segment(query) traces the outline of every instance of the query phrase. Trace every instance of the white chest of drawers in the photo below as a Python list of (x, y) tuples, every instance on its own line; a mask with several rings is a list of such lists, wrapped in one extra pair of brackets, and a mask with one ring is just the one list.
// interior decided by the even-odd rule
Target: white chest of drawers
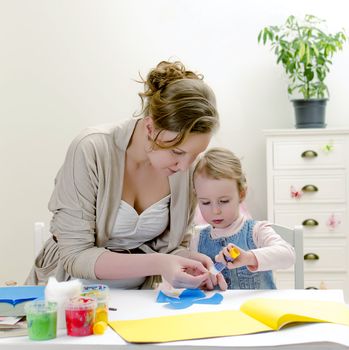
[[(305, 288), (338, 288), (343, 289), (349, 299), (349, 150), (349, 129), (291, 129), (289, 130), (264, 130), (267, 142), (267, 182), (268, 220), (275, 223), (291, 227), (295, 225), (303, 225), (304, 231), (304, 252)], [(292, 270), (276, 273), (276, 281), (278, 288), (292, 288)]]

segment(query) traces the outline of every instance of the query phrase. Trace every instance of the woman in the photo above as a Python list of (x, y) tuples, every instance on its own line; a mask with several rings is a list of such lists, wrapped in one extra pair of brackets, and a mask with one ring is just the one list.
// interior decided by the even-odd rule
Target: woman
[(211, 289), (218, 283), (223, 290), (227, 287), (222, 276), (214, 277), (207, 272), (212, 263), (207, 257), (199, 253), (190, 253), (187, 248), (188, 238), (186, 234), (192, 217), (190, 202), (191, 191), (190, 166), (199, 154), (205, 150), (218, 124), (218, 114), (216, 109), (214, 93), (203, 81), (201, 76), (186, 70), (182, 63), (163, 61), (150, 71), (144, 83), (144, 92), (139, 94), (142, 101), (141, 117), (134, 118), (115, 125), (105, 125), (85, 130), (70, 145), (65, 161), (55, 180), (55, 188), (48, 206), (53, 215), (50, 231), (53, 235), (44, 245), (27, 280), (27, 284), (45, 283), (50, 275), (54, 275), (59, 281), (77, 278), (90, 282), (98, 280), (113, 287), (127, 288), (150, 287), (159, 279), (155, 277), (160, 275), (175, 287), (199, 287)]

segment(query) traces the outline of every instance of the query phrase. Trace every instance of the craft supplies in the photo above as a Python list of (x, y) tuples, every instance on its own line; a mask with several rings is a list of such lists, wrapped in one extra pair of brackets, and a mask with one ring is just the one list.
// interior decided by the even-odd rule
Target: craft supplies
[[(158, 294), (156, 302), (159, 303), (166, 303), (165, 307), (172, 309), (183, 309), (188, 307), (194, 304), (219, 304), (223, 299), (222, 295), (218, 293), (206, 298), (206, 293), (199, 289), (172, 289), (170, 290), (160, 290)], [(178, 293), (175, 292), (178, 291)]]
[[(229, 249), (230, 258), (224, 255), (223, 256), (224, 258), (227, 263), (229, 262), (233, 262), (240, 254), (240, 250), (236, 247), (233, 247)], [(209, 270), (211, 274), (216, 275), (222, 271), (226, 266), (225, 264), (218, 262), (216, 262)]]
[(93, 285), (89, 285), (83, 286), (83, 288), (81, 294), (83, 296), (94, 298), (95, 298), (97, 302), (97, 306), (95, 320), (96, 323), (100, 321), (108, 322), (108, 312), (109, 292), (109, 288), (107, 285), (99, 284), (91, 284)]
[(57, 333), (57, 304), (52, 302), (46, 302), (43, 300), (36, 300), (28, 302), (25, 306), (27, 320), (28, 334), (30, 339), (35, 340), (46, 340), (55, 338)]
[(233, 247), (229, 249), (229, 251), (230, 257), (228, 257), (224, 255), (224, 260), (225, 258), (226, 262), (232, 262), (240, 255), (240, 251), (237, 247)]
[(95, 312), (97, 304), (96, 300), (92, 298), (84, 297), (76, 297), (70, 299), (66, 305), (65, 312), (67, 334), (71, 336), (85, 336), (93, 334), (93, 326), (95, 322)]
[(27, 286), (14, 286), (0, 287), (0, 316), (13, 316), (11, 317), (20, 316), (25, 316), (26, 313), (24, 307), (27, 302), (34, 300), (44, 299), (44, 294), (45, 286)]
[(209, 272), (214, 275), (216, 275), (221, 272), (225, 267), (226, 269), (226, 265), (222, 263), (217, 262), (212, 266), (210, 267)]
[(58, 282), (55, 277), (50, 277), (47, 285), (45, 289), (45, 297), (47, 301), (57, 303), (57, 325), (58, 329), (63, 329), (66, 327), (65, 312), (65, 305), (67, 301), (71, 298), (80, 296), (81, 291), (82, 287), (82, 283), (78, 280), (73, 280), (62, 282)]
[(107, 327), (108, 326), (106, 322), (102, 321), (98, 321), (100, 322), (96, 322), (93, 326), (93, 333), (96, 335), (102, 335), (106, 331)]

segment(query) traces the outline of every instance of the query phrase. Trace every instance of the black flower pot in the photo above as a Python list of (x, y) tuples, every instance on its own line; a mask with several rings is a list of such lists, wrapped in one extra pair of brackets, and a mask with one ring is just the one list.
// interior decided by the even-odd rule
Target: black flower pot
[(311, 99), (307, 100), (301, 99), (292, 100), (294, 106), (296, 123), (296, 128), (326, 128), (325, 118), (325, 114), (327, 99)]

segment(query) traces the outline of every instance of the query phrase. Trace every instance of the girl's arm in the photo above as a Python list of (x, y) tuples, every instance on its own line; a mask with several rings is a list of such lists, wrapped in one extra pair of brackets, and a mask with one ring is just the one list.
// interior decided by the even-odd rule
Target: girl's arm
[[(250, 251), (254, 253), (258, 262), (257, 270), (262, 271), (287, 268), (293, 265), (295, 261), (295, 253), (294, 248), (277, 234), (272, 228), (270, 223), (263, 221), (261, 221), (256, 223), (253, 234), (253, 238), (256, 245), (258, 248)], [(252, 267), (251, 271), (255, 271)]]
[(262, 221), (264, 222), (256, 222), (253, 233), (253, 241), (258, 248), (246, 251), (237, 246), (240, 251), (240, 255), (232, 262), (227, 262), (225, 257), (229, 257), (229, 251), (234, 245), (229, 243), (216, 257), (216, 261), (219, 262), (225, 263), (229, 269), (237, 268), (243, 266), (247, 266), (248, 269), (253, 272), (258, 271), (263, 271), (288, 268), (295, 262), (295, 255), (294, 248), (285, 241), (274, 231), (269, 223)]

